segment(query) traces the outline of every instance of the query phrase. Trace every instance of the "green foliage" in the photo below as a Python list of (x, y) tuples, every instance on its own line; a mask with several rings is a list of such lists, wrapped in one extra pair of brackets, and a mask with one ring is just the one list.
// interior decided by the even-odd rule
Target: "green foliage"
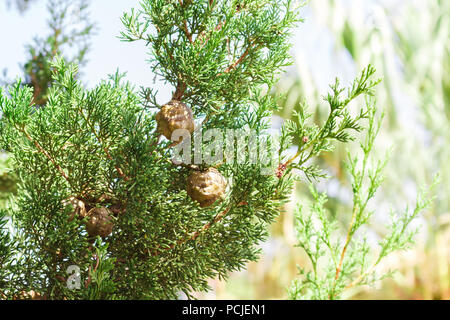
[[(45, 292), (49, 298), (82, 297), (82, 291), (68, 294), (65, 282), (56, 279), (64, 279), (67, 267), (74, 263), (81, 268), (89, 263), (90, 251), (89, 243), (85, 232), (77, 221), (68, 221), (70, 209), (63, 205), (63, 201), (73, 194), (80, 196), (89, 189), (89, 200), (118, 187), (115, 182), (117, 178), (113, 175), (114, 163), (105, 159), (104, 152), (98, 145), (95, 135), (102, 139), (102, 149), (113, 141), (121, 141), (122, 145), (127, 145), (126, 141), (122, 139), (123, 129), (132, 127), (138, 116), (137, 97), (132, 94), (129, 86), (119, 84), (119, 78), (101, 84), (91, 91), (85, 91), (75, 79), (77, 69), (73, 66), (68, 66), (61, 60), (54, 66), (58, 71), (54, 76), (55, 83), (50, 90), (48, 103), (45, 108), (35, 109), (32, 104), (33, 96), (31, 89), (17, 84), (9, 90), (10, 98), (2, 98), (1, 104), (3, 115), (3, 122), (7, 124), (6, 129), (1, 138), (3, 143), (7, 142), (6, 148), (10, 150), (15, 162), (15, 168), (19, 178), (19, 192), (16, 203), (19, 208), (11, 212), (12, 219), (22, 235), (19, 240), (20, 250), (28, 253), (26, 259), (21, 266), (15, 266), (9, 286), (11, 294), (17, 291), (22, 285), (38, 292)], [(99, 126), (100, 133), (95, 132), (95, 126)], [(146, 122), (137, 134), (146, 128)]]
[(89, 278), (87, 284), (89, 289), (88, 294), (88, 299), (93, 300), (104, 299), (109, 297), (114, 298), (115, 283), (111, 277), (111, 272), (114, 268), (115, 260), (116, 259), (108, 257), (108, 245), (103, 243), (99, 240), (98, 246), (95, 247), (96, 252), (95, 255), (96, 262), (94, 266), (90, 268)]
[[(227, 125), (231, 125), (234, 117), (242, 108), (257, 86), (264, 85), (271, 87), (275, 82), (282, 67), (292, 63), (289, 54), (290, 43), (286, 41), (290, 34), (293, 24), (299, 21), (292, 0), (269, 1), (265, 0), (201, 1), (160, 1), (144, 1), (139, 11), (134, 10), (129, 14), (124, 14), (122, 20), (127, 30), (121, 34), (124, 41), (144, 40), (151, 47), (151, 71), (176, 88), (175, 97), (193, 105), (194, 111), (200, 114), (209, 114), (226, 115), (230, 119)], [(152, 97), (151, 91), (147, 90), (145, 96)]]
[(330, 110), (326, 120), (321, 126), (308, 122), (312, 114), (307, 112), (307, 107), (303, 104), (298, 112), (294, 110), (294, 117), (298, 121), (286, 120), (283, 128), (281, 141), (283, 145), (290, 145), (295, 137), (301, 137), (297, 153), (283, 164), (288, 170), (297, 169), (303, 172), (309, 181), (324, 177), (320, 169), (314, 164), (307, 163), (311, 158), (319, 156), (321, 153), (332, 151), (334, 148), (332, 141), (337, 141), (345, 143), (355, 139), (350, 135), (350, 131), (360, 132), (363, 128), (361, 125), (361, 120), (366, 119), (369, 111), (362, 108), (356, 115), (352, 115), (348, 107), (351, 101), (362, 95), (370, 96), (373, 95), (373, 88), (380, 82), (371, 79), (375, 73), (375, 69), (370, 66), (363, 70), (359, 78), (355, 80), (351, 87), (347, 89), (347, 93), (345, 97), (341, 96), (345, 89), (340, 87), (339, 80), (336, 79), (335, 84), (331, 86), (331, 92), (324, 99), (328, 104)]
[(419, 194), (414, 210), (407, 209), (402, 213), (391, 212), (391, 219), (386, 228), (386, 234), (378, 240), (378, 249), (375, 254), (374, 244), (370, 242), (368, 228), (375, 211), (369, 209), (368, 205), (383, 181), (382, 171), (386, 164), (386, 160), (376, 162), (372, 160), (371, 154), (375, 139), (380, 129), (381, 121), (377, 121), (374, 103), (368, 100), (368, 126), (365, 140), (360, 145), (362, 155), (348, 154), (347, 170), (351, 177), (353, 196), (353, 205), (350, 222), (345, 240), (341, 238), (341, 232), (335, 218), (331, 218), (325, 206), (328, 199), (325, 193), (319, 194), (315, 188), (311, 186), (311, 191), (314, 200), (308, 212), (301, 204), (296, 213), (296, 225), (299, 243), (298, 244), (307, 254), (311, 267), (310, 271), (306, 266), (299, 267), (300, 278), (294, 281), (289, 293), (291, 299), (340, 299), (345, 290), (353, 287), (363, 285), (372, 285), (390, 274), (377, 274), (376, 268), (384, 258), (393, 252), (408, 249), (413, 243), (413, 237), (417, 231), (410, 228), (411, 222), (417, 217), (419, 213), (430, 205), (432, 201), (425, 189)]

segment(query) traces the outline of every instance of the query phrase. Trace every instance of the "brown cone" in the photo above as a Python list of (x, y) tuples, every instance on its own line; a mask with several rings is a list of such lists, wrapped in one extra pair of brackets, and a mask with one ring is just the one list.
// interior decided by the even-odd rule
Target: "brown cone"
[(206, 207), (210, 206), (220, 198), (224, 198), (227, 183), (225, 179), (222, 175), (216, 168), (210, 168), (204, 171), (193, 171), (190, 175), (187, 180), (187, 193), (191, 198), (199, 203), (201, 207)]
[(99, 208), (95, 208), (91, 209), (88, 213), (89, 220), (86, 224), (86, 228), (89, 236), (94, 237), (98, 236), (105, 237), (111, 234), (114, 226), (113, 222), (112, 213), (106, 208), (103, 207)]
[(195, 128), (194, 119), (193, 114), (190, 108), (184, 103), (180, 101), (176, 100), (171, 100), (170, 102), (164, 105), (161, 109), (156, 115), (157, 127), (157, 131), (168, 139), (171, 140), (173, 132), (178, 129), (184, 129), (188, 131), (192, 134)]

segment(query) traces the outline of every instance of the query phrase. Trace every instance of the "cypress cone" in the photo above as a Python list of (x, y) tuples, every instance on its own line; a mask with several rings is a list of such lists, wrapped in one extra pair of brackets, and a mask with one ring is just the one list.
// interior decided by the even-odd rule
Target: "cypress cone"
[(112, 215), (111, 211), (104, 207), (98, 208), (97, 207), (91, 209), (88, 213), (89, 220), (86, 224), (86, 228), (88, 233), (90, 237), (97, 237), (95, 236), (105, 237), (112, 233), (112, 230), (114, 226)]
[(169, 140), (171, 140), (173, 132), (178, 129), (183, 129), (187, 130), (192, 134), (195, 128), (194, 117), (191, 109), (184, 103), (178, 100), (172, 99), (169, 103), (165, 104), (161, 109), (156, 115), (157, 127), (157, 131), (161, 134), (165, 136)]
[(209, 168), (203, 171), (193, 171), (190, 175), (187, 180), (187, 193), (191, 198), (199, 203), (201, 207), (206, 207), (210, 206), (214, 203), (220, 198), (224, 197), (227, 184), (225, 179), (221, 173), (217, 169), (213, 168)]

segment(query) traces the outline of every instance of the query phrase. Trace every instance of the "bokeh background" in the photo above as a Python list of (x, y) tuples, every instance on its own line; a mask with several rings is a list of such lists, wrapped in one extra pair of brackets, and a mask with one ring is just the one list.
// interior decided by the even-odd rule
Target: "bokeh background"
[[(374, 288), (360, 288), (349, 291), (345, 297), (351, 299), (450, 299), (450, 0), (309, 0), (302, 9), (303, 23), (296, 29), (292, 38), (294, 64), (287, 69), (273, 94), (285, 93), (287, 97), (280, 102), (281, 110), (272, 121), (275, 129), (306, 101), (318, 123), (326, 116), (326, 105), (322, 97), (337, 76), (347, 85), (370, 62), (377, 70), (377, 76), (383, 79), (376, 92), (377, 106), (386, 113), (375, 150), (376, 156), (382, 157), (390, 150), (390, 160), (384, 172), (385, 180), (371, 206), (377, 211), (371, 226), (374, 235), (383, 236), (383, 226), (390, 208), (400, 210), (414, 203), (418, 189), (423, 185), (430, 185), (436, 173), (440, 175), (440, 183), (435, 190), (436, 200), (415, 224), (420, 228), (416, 243), (410, 251), (394, 254), (380, 266), (379, 272), (397, 269), (393, 277), (382, 282)], [(295, 186), (291, 203), (284, 208), (278, 220), (272, 227), (269, 240), (261, 245), (262, 255), (258, 262), (248, 264), (246, 270), (231, 274), (227, 282), (211, 279), (211, 292), (196, 294), (201, 299), (287, 299), (289, 286), (297, 274), (297, 265), (305, 265), (307, 260), (300, 248), (296, 247), (293, 212), (297, 203), (307, 204), (310, 200), (307, 181)], [(81, 78), (87, 86), (92, 86), (118, 69), (127, 72), (127, 79), (139, 86), (156, 87), (159, 92), (157, 98), (162, 103), (170, 99), (172, 88), (163, 85), (150, 71), (146, 62), (148, 51), (142, 43), (124, 44), (118, 38), (122, 29), (120, 18), (123, 12), (138, 4), (138, 0), (90, 0), (89, 12), (96, 26), (86, 64), (82, 69)], [(35, 36), (48, 33), (46, 0), (0, 0), (0, 70), (4, 70), (1, 80), (5, 83), (22, 75), (27, 56), (25, 45), (31, 42)], [(320, 157), (317, 161), (332, 178), (316, 183), (318, 190), (327, 193), (330, 199), (327, 205), (330, 212), (344, 227), (350, 214), (351, 189), (343, 168), (347, 149), (357, 148), (357, 144), (344, 146), (337, 144), (335, 152)], [(15, 190), (5, 153), (0, 153), (0, 207), (5, 205), (5, 199)]]

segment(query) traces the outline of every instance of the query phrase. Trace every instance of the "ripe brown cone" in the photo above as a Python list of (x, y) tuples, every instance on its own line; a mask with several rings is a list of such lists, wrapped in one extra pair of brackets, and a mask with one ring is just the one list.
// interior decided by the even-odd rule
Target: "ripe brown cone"
[(227, 184), (225, 179), (222, 175), (217, 169), (213, 168), (208, 168), (207, 170), (201, 171), (193, 171), (190, 175), (187, 180), (187, 193), (191, 198), (199, 203), (201, 207), (206, 207), (210, 206), (220, 198), (223, 198), (225, 194)]
[(86, 224), (86, 228), (89, 236), (94, 237), (98, 236), (105, 237), (111, 234), (114, 226), (112, 215), (111, 211), (106, 208), (102, 207), (100, 208), (94, 208), (89, 211), (87, 215), (88, 215), (89, 219)]
[(157, 131), (168, 139), (171, 140), (173, 132), (178, 129), (184, 129), (191, 133), (194, 131), (195, 127), (194, 119), (192, 111), (186, 104), (180, 101), (176, 100), (171, 100), (170, 102), (164, 105), (161, 109), (156, 115), (157, 127)]

